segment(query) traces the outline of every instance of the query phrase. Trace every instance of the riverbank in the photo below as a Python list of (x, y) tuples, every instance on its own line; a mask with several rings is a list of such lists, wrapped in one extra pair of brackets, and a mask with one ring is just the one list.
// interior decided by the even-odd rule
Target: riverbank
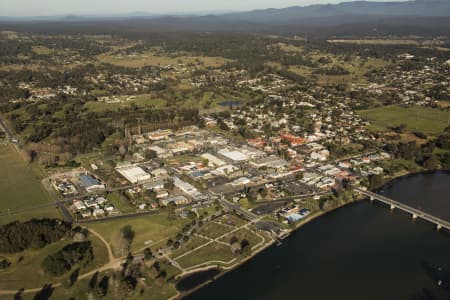
[[(190, 295), (196, 291), (217, 280), (221, 277), (225, 275), (229, 272), (237, 269), (241, 267), (261, 253), (266, 250), (278, 243), (274, 238), (273, 240), (258, 249), (248, 257), (245, 258), (233, 265), (226, 267), (216, 265), (212, 265), (204, 268), (200, 270), (195, 270), (189, 271), (190, 275), (184, 277), (184, 279), (197, 273), (207, 271), (213, 269), (219, 269), (220, 273), (216, 275), (188, 291), (178, 291), (179, 294), (170, 299), (182, 299)], [(287, 230), (282, 236), (278, 237), (283, 240), (285, 239), (300, 228), (318, 218), (341, 208), (354, 203), (358, 202), (367, 198), (368, 197), (360, 197), (356, 199), (339, 205), (331, 209), (324, 211), (320, 211), (313, 213), (308, 216), (303, 220), (297, 223), (294, 228)]]
[(240, 267), (246, 263), (265, 250), (272, 246), (276, 243), (275, 239), (270, 241), (262, 246), (249, 256), (228, 267), (216, 265), (205, 266), (200, 269), (194, 270), (190, 270), (188, 274), (183, 278), (180, 279), (180, 281), (189, 277), (195, 274), (208, 271), (214, 269), (220, 270), (220, 272), (216, 275), (202, 283), (187, 291), (179, 291), (178, 289), (178, 294), (171, 298), (171, 300), (180, 299), (188, 296), (196, 291), (218, 279), (229, 272), (234, 270)]
[[(371, 204), (368, 200), (352, 202), (343, 209), (335, 209), (329, 214), (320, 213), (321, 218), (313, 222), (291, 235), (278, 247), (272, 247), (247, 264), (189, 296), (185, 299), (205, 300), (210, 299), (224, 300), (232, 298), (239, 299), (255, 299), (268, 300), (276, 298), (297, 298), (300, 290), (303, 298), (312, 299), (388, 299), (400, 299), (423, 298), (423, 287), (438, 299), (447, 299), (449, 295), (445, 289), (437, 285), (438, 279), (446, 283), (445, 278), (430, 277), (429, 270), (450, 265), (450, 244), (449, 235), (445, 232), (435, 230), (428, 222), (414, 221), (406, 214), (399, 211), (391, 212), (383, 205)], [(420, 199), (438, 201), (442, 207), (447, 208), (450, 203), (448, 196), (450, 192), (449, 175), (440, 173), (421, 175), (396, 182), (393, 187), (385, 190), (385, 195), (394, 199), (404, 199), (405, 203), (413, 203)], [(323, 281), (327, 281), (327, 289), (323, 288)], [(320, 216), (316, 214), (311, 219)]]
[[(344, 203), (340, 203), (335, 207), (331, 209), (324, 211), (318, 211), (311, 214), (303, 220), (294, 225), (296, 226), (288, 230), (279, 238), (283, 239), (283, 240), (292, 235), (293, 233), (307, 224), (320, 217), (322, 217), (330, 213), (338, 210), (349, 205), (357, 203), (367, 199), (367, 197), (359, 194), (356, 198)], [(180, 299), (189, 295), (211, 283), (218, 279), (229, 272), (238, 268), (242, 266), (249, 261), (265, 250), (270, 248), (275, 242), (274, 240), (272, 243), (265, 245), (246, 259), (239, 262), (229, 267), (223, 269), (221, 268), (221, 272), (212, 278), (208, 280), (197, 286), (191, 290), (186, 292), (182, 292), (178, 295), (176, 299)], [(448, 170), (424, 170), (419, 172), (409, 172), (405, 174), (400, 174), (396, 176), (391, 177), (379, 187), (375, 189), (373, 189), (374, 191), (381, 190), (393, 184), (397, 180), (420, 174), (430, 174), (438, 172), (450, 173)], [(219, 266), (211, 266), (211, 268), (220, 268)]]

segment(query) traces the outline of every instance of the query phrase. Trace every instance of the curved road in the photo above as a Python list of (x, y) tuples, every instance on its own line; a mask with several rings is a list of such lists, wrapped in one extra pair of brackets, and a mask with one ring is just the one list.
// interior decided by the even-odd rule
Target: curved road
[[(123, 257), (117, 258), (114, 256), (111, 248), (107, 241), (99, 234), (92, 229), (88, 229), (89, 232), (101, 240), (104, 244), (107, 250), (108, 254), (108, 262), (104, 265), (88, 272), (78, 276), (78, 280), (84, 279), (93, 275), (97, 272), (102, 272), (108, 270), (115, 269), (119, 268), (123, 260)], [(0, 290), (0, 295), (14, 295), (20, 292), (23, 294), (30, 293), (37, 293), (43, 288), (41, 287), (37, 288), (31, 288), (22, 290), (18, 289), (14, 290)], [(60, 287), (63, 283), (54, 283), (56, 284), (51, 284), (52, 288)]]

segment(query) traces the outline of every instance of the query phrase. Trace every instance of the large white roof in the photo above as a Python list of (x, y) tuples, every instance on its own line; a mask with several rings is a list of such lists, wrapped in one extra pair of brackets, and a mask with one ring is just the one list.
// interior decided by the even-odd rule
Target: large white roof
[(124, 176), (126, 179), (132, 183), (137, 183), (137, 182), (146, 180), (150, 179), (150, 175), (144, 171), (141, 167), (135, 166), (130, 166), (132, 167), (121, 168), (117, 170), (120, 174)]
[(230, 151), (226, 149), (221, 149), (223, 150), (218, 151), (219, 154), (230, 159), (234, 161), (244, 161), (249, 159), (249, 157), (245, 154), (241, 152), (236, 150), (232, 151)]

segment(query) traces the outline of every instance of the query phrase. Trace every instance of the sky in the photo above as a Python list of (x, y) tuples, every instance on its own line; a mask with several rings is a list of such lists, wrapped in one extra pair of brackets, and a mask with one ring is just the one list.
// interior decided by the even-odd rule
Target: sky
[(136, 12), (159, 13), (177, 13), (200, 12), (231, 11), (238, 11), (268, 8), (279, 8), (293, 6), (301, 6), (319, 3), (336, 3), (345, 1), (343, 0), (0, 0), (0, 16), (15, 17), (67, 15), (69, 14), (78, 15), (101, 15), (124, 14)]

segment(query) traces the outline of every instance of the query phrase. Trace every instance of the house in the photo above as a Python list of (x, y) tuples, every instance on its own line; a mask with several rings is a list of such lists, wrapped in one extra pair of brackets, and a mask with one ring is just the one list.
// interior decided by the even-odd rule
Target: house
[(109, 213), (113, 212), (115, 209), (115, 208), (112, 204), (108, 204), (110, 205), (105, 206), (105, 211), (107, 211)]
[(312, 152), (310, 155), (311, 159), (321, 161), (326, 161), (330, 154), (328, 150), (324, 149), (323, 150), (317, 151)]
[(169, 175), (168, 174), (167, 170), (162, 168), (157, 168), (159, 169), (155, 169), (151, 171), (151, 175), (156, 178), (165, 178)]
[(173, 202), (175, 205), (179, 205), (188, 204), (192, 202), (184, 196), (178, 196), (176, 197), (169, 198), (161, 200), (160, 201), (161, 205), (163, 206), (167, 206), (168, 204)]
[(85, 210), (80, 211), (80, 214), (82, 218), (88, 218), (92, 216), (90, 215), (92, 215), (90, 210), (89, 209), (85, 209)]
[(142, 136), (137, 136), (135, 139), (136, 144), (138, 144), (138, 145), (146, 143), (147, 140)]
[(215, 175), (221, 176), (225, 176), (229, 174), (231, 174), (240, 169), (235, 166), (231, 165), (226, 165), (221, 167), (220, 167), (215, 170), (214, 169), (211, 173)]
[(98, 208), (98, 204), (96, 200), (92, 198), (84, 201), (85, 207), (90, 208)]
[(103, 197), (99, 197), (95, 199), (97, 200), (96, 201), (98, 205), (100, 205), (104, 204), (108, 202), (108, 200)]
[(245, 185), (250, 183), (252, 181), (249, 178), (245, 177), (241, 177), (237, 179), (230, 183), (231, 185), (236, 186)]
[(159, 131), (152, 132), (148, 134), (148, 138), (152, 141), (158, 141), (167, 139), (170, 136), (174, 134), (169, 130), (157, 130)]
[(104, 210), (99, 208), (95, 208), (92, 213), (93, 216), (96, 217), (102, 217), (105, 213), (105, 211)]
[(73, 203), (73, 207), (78, 211), (85, 210), (87, 208), (85, 204), (80, 200), (74, 200)]
[(248, 144), (256, 148), (264, 148), (264, 147), (266, 143), (264, 140), (259, 137), (255, 139), (252, 139), (248, 140)]
[(147, 149), (155, 152), (158, 158), (164, 158), (168, 156), (168, 154), (166, 150), (156, 145), (152, 146), (147, 148)]
[(156, 193), (156, 198), (159, 199), (165, 198), (169, 196), (169, 193), (165, 190), (158, 190)]
[(288, 164), (285, 160), (273, 155), (268, 157), (252, 161), (250, 164), (251, 165), (257, 168), (267, 167), (270, 168), (277, 169), (281, 169), (287, 166)]
[(346, 169), (350, 169), (352, 166), (353, 165), (349, 162), (340, 162), (338, 166), (341, 168)]
[(236, 163), (247, 161), (249, 158), (247, 155), (237, 150), (231, 151), (227, 149), (221, 149), (223, 150), (219, 150), (218, 153), (219, 154), (224, 157), (227, 158), (233, 162)]
[(286, 141), (287, 141), (292, 145), (290, 146), (295, 147), (303, 144), (307, 141), (304, 138), (298, 137), (294, 135), (290, 134), (285, 134), (281, 136), (281, 140)]
[(201, 155), (201, 158), (208, 160), (209, 163), (217, 167), (218, 167), (222, 166), (226, 164), (224, 161), (209, 153), (205, 153)]

